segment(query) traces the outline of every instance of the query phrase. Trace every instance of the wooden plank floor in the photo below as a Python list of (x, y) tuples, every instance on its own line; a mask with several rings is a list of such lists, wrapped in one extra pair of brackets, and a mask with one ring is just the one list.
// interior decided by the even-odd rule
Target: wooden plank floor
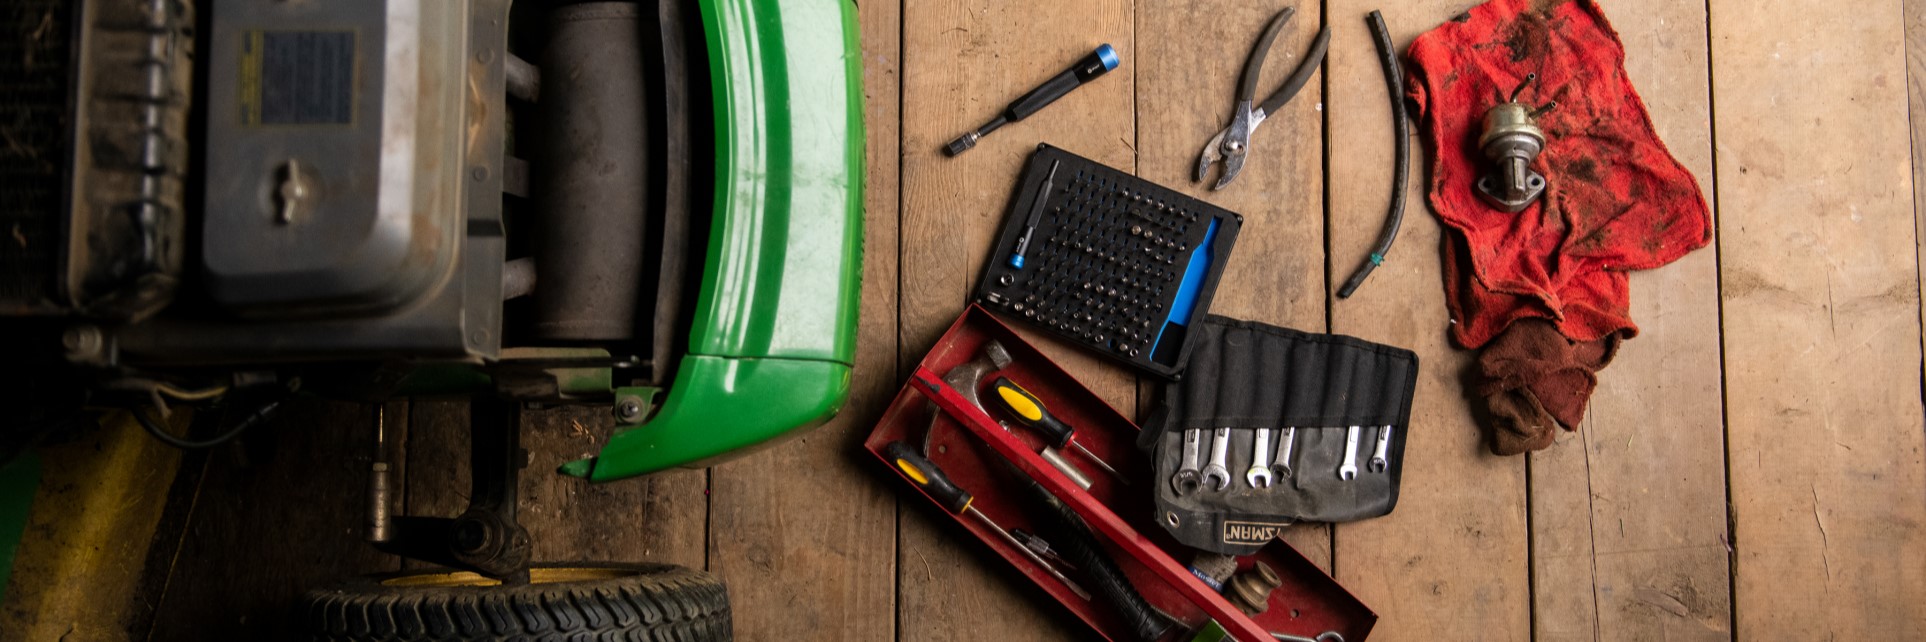
[[(1422, 199), (1423, 163), (1414, 168), (1404, 232), (1389, 263), (1351, 300), (1331, 296), (1377, 234), (1387, 199), (1392, 141), (1385, 91), (1363, 16), (1377, 5), (1359, 0), (1302, 2), (1267, 66), (1265, 89), (1294, 67), (1321, 22), (1332, 27), (1331, 55), (1314, 81), (1255, 135), (1252, 160), (1231, 190), (1209, 194), (1186, 180), (1199, 146), (1223, 124), (1238, 69), (1264, 20), (1289, 0), (866, 0), (860, 4), (869, 131), (864, 305), (854, 398), (836, 422), (807, 436), (715, 467), (596, 487), (545, 478), (523, 480), (525, 511), (543, 557), (666, 560), (709, 569), (730, 582), (739, 640), (1089, 640), (1091, 633), (884, 474), (856, 448), (905, 373), (963, 308), (1026, 151), (1043, 140), (1245, 213), (1248, 222), (1213, 311), (1309, 330), (1339, 332), (1417, 349), (1424, 363), (1410, 433), (1403, 499), (1392, 516), (1338, 527), (1296, 526), (1286, 537), (1382, 615), (1372, 640), (1926, 639), (1926, 434), (1922, 434), (1920, 291), (1926, 167), (1912, 152), (1925, 147), (1926, 76), (1926, 0), (1863, 2), (1846, 9), (1820, 0), (1597, 0), (1626, 43), (1626, 66), (1666, 143), (1703, 186), (1717, 219), (1716, 242), (1673, 265), (1633, 276), (1633, 314), (1642, 331), (1605, 372), (1582, 430), (1529, 457), (1492, 457), (1472, 420), (1460, 379), (1473, 358), (1448, 342), (1438, 256), (1441, 229)], [(371, 413), (338, 403), (281, 426), (281, 456), (219, 454), (189, 462), (190, 526), (154, 589), (151, 640), (266, 636), (282, 623), (282, 607), (301, 586), (341, 574), (398, 568), (354, 539)], [(460, 403), (391, 403), (410, 509), (453, 511), (465, 483), (447, 473), (463, 455)], [(1102, 41), (1118, 47), (1122, 68), (952, 160), (939, 147)], [(534, 472), (593, 449), (612, 427), (603, 413), (560, 409), (530, 413)], [(1121, 370), (1041, 338), (1048, 350), (1119, 408), (1142, 407), (1154, 390)], [(1413, 0), (1384, 8), (1398, 46), (1476, 4), (1471, 0)], [(287, 449), (357, 453), (356, 459), (288, 456)]]

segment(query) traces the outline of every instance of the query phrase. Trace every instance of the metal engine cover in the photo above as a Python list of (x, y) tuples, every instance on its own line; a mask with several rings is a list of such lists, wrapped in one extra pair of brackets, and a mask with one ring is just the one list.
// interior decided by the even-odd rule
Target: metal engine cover
[(232, 312), (249, 317), (329, 317), (374, 315), (405, 307), (448, 283), (455, 268), (463, 234), (463, 140), (466, 122), (468, 2), (457, 0), (329, 0), (322, 2), (261, 2), (257, 0), (214, 0), (208, 71), (205, 223), (201, 235), (205, 284), (212, 299)]

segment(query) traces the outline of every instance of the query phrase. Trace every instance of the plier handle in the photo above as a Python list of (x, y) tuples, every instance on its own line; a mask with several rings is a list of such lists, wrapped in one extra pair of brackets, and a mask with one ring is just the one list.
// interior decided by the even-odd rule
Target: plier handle
[(1295, 9), (1287, 6), (1274, 17), (1258, 40), (1244, 67), (1238, 87), (1237, 101), (1230, 125), (1215, 135), (1205, 146), (1196, 166), (1193, 182), (1202, 181), (1212, 165), (1221, 160), (1225, 165), (1223, 174), (1213, 186), (1213, 190), (1221, 189), (1230, 183), (1240, 172), (1248, 152), (1251, 135), (1267, 116), (1279, 110), (1297, 94), (1321, 65), (1328, 49), (1330, 34), (1328, 26), (1321, 29), (1304, 61), (1297, 67), (1280, 88), (1253, 108), (1253, 103), (1264, 60), (1282, 28), (1294, 15)]

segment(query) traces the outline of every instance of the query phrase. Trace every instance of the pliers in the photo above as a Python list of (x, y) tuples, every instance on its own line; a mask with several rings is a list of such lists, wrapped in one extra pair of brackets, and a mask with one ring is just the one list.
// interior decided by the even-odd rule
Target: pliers
[(1225, 167), (1222, 175), (1211, 189), (1221, 189), (1230, 183), (1240, 171), (1247, 156), (1251, 134), (1268, 116), (1280, 109), (1296, 95), (1320, 66), (1328, 48), (1330, 34), (1328, 26), (1321, 29), (1305, 59), (1279, 89), (1253, 109), (1256, 85), (1269, 50), (1285, 23), (1293, 17), (1295, 9), (1287, 6), (1272, 19), (1256, 44), (1245, 65), (1238, 88), (1237, 102), (1230, 125), (1215, 135), (1206, 145), (1198, 161), (1193, 178), (1194, 182), (1202, 181), (1211, 165), (1221, 160)]

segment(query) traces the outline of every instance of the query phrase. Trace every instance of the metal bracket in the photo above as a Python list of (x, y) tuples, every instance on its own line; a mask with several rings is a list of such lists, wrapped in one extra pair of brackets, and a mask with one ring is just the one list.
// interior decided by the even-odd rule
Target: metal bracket
[(470, 400), (471, 452), (471, 491), (468, 508), (456, 518), (391, 516), (390, 473), (385, 457), (376, 457), (370, 480), (369, 515), (366, 539), (381, 551), (404, 557), (477, 572), (510, 584), (526, 584), (532, 545), (527, 531), (517, 521), (516, 510), (519, 470), (526, 465), (526, 454), (520, 447), (520, 403), (481, 395)]

